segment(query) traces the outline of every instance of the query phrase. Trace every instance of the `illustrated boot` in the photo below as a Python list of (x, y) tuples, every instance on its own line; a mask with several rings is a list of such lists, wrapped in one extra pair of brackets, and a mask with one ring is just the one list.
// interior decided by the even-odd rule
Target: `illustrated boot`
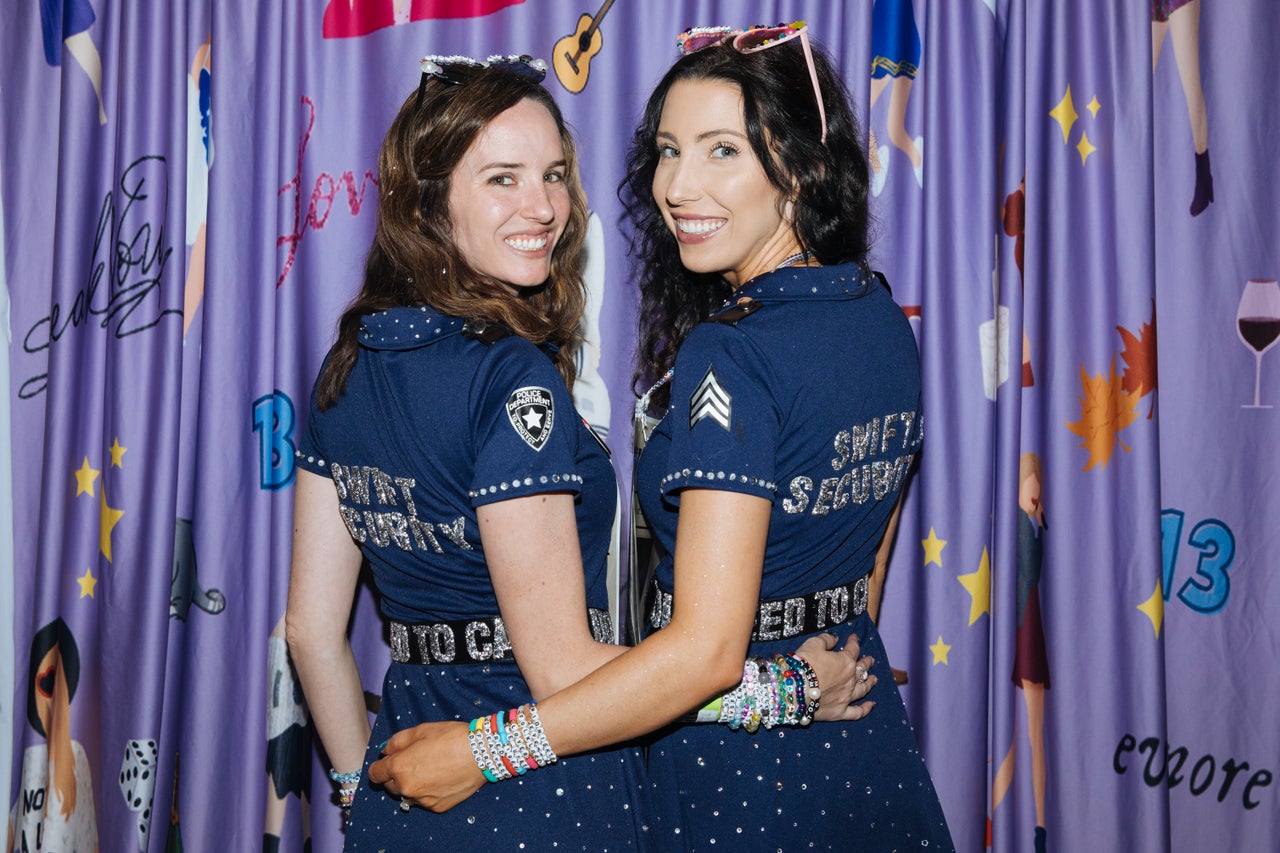
[(1209, 153), (1207, 149), (1203, 152), (1195, 154), (1196, 178), (1194, 195), (1190, 207), (1191, 216), (1199, 216), (1214, 199), (1212, 174), (1211, 173)]

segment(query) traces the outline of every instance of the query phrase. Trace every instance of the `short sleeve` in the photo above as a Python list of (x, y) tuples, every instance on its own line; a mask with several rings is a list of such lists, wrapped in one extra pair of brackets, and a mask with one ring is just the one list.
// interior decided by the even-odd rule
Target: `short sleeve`
[[(325, 451), (320, 427), (322, 419), (317, 400), (316, 391), (313, 386), (303, 429), (300, 432), (295, 451), (295, 462), (298, 468), (326, 477), (331, 476), (328, 467), (328, 457)], [(327, 356), (314, 384), (319, 386), (319, 377), (323, 375), (329, 360)]]
[(776, 452), (782, 418), (777, 397), (779, 390), (763, 353), (742, 330), (723, 324), (705, 323), (697, 327), (682, 345), (675, 364), (669, 417), (672, 440), (666, 470), (660, 479), (663, 496), (676, 503), (676, 493), (683, 488), (709, 488), (755, 495), (771, 500), (776, 489)]
[(523, 338), (510, 337), (493, 344), (478, 373), (473, 388), (471, 404), (475, 458), (474, 477), (468, 492), (474, 507), (524, 495), (563, 491), (579, 493), (583, 478), (577, 469), (578, 417), (563, 380), (547, 355)]

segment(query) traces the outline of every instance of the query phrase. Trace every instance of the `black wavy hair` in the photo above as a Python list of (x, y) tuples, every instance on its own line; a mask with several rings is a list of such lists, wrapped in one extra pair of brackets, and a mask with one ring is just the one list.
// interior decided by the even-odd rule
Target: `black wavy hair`
[[(676, 238), (668, 231), (651, 188), (658, 161), (657, 133), (667, 95), (676, 82), (703, 80), (727, 82), (742, 92), (745, 129), (752, 149), (770, 183), (794, 204), (793, 230), (802, 249), (810, 251), (822, 265), (865, 261), (869, 248), (870, 213), (868, 205), (869, 171), (864, 142), (846, 88), (823, 50), (813, 44), (813, 55), (826, 114), (827, 136), (822, 142), (822, 124), (800, 39), (747, 55), (725, 43), (684, 56), (671, 67), (649, 98), (627, 154), (626, 175), (617, 192), (633, 224), (632, 253), (640, 295), (640, 322), (634, 388), (639, 394), (674, 363), (676, 351), (689, 332), (731, 295), (731, 288), (718, 274), (692, 273), (681, 264)], [(652, 405), (666, 407), (669, 385), (655, 393)]]

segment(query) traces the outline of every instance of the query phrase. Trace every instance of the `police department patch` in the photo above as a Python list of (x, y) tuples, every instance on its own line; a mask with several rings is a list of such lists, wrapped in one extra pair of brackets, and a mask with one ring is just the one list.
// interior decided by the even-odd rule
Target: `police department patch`
[(550, 390), (535, 386), (527, 386), (512, 392), (506, 404), (506, 408), (510, 422), (519, 436), (536, 451), (541, 451), (552, 431), (554, 420), (554, 405)]

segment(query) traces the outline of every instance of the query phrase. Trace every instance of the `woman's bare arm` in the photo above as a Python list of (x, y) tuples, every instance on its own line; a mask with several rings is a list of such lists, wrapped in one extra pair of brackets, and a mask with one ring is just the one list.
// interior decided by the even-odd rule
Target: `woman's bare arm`
[(330, 479), (299, 469), (295, 485), (293, 553), (287, 606), (285, 632), (293, 661), (319, 735), (332, 764), (340, 773), (361, 769), (370, 730), (360, 677), (346, 636), (362, 559), (341, 518), (336, 488)]

